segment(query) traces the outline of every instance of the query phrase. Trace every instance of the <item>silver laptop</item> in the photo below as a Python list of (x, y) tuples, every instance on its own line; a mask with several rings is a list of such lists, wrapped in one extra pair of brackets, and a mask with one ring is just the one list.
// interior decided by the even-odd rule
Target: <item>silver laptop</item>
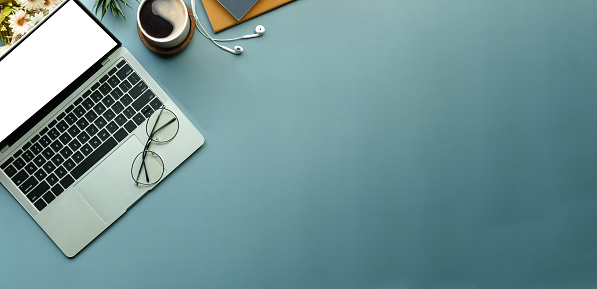
[(203, 136), (125, 48), (78, 0), (67, 0), (0, 57), (0, 71), (9, 72), (10, 82), (3, 81), (0, 98), (0, 181), (67, 257), (73, 257), (99, 235), (202, 145), (204, 141)]

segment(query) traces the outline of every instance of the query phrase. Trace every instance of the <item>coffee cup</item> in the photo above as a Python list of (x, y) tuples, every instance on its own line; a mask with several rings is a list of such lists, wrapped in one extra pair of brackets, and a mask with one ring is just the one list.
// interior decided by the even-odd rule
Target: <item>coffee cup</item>
[(143, 0), (140, 4), (137, 13), (137, 23), (140, 30), (150, 44), (163, 48), (172, 48), (182, 43), (188, 35), (190, 30), (190, 21), (185, 3), (181, 0)]

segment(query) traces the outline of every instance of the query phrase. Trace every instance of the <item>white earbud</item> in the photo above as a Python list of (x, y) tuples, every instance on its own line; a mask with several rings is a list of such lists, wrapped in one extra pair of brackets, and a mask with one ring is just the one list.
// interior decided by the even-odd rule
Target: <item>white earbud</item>
[(212, 41), (216, 45), (222, 49), (231, 53), (238, 55), (242, 54), (244, 50), (241, 46), (234, 46), (234, 49), (224, 46), (216, 42), (224, 42), (237, 40), (248, 39), (262, 36), (265, 32), (265, 27), (262, 25), (258, 25), (255, 30), (255, 34), (250, 34), (235, 38), (227, 39), (215, 39), (210, 36), (200, 22), (196, 13), (195, 6), (195, 0), (192, 0), (191, 3), (193, 15), (196, 21), (196, 26), (200, 33), (206, 38)]
[(258, 25), (255, 30), (256, 34), (245, 35), (240, 38), (245, 39), (246, 39), (258, 37), (262, 36), (265, 32), (265, 27), (262, 25)]

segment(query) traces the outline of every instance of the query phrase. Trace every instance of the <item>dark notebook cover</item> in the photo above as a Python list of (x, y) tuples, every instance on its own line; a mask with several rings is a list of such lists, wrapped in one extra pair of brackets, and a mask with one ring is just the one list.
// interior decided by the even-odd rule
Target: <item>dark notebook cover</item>
[(219, 3), (223, 6), (238, 20), (240, 20), (255, 4), (258, 0), (218, 0)]
[(202, 0), (203, 5), (207, 13), (212, 26), (216, 33), (253, 18), (291, 2), (296, 0), (262, 0), (257, 2), (246, 14), (242, 19), (238, 20), (223, 6), (216, 0)]

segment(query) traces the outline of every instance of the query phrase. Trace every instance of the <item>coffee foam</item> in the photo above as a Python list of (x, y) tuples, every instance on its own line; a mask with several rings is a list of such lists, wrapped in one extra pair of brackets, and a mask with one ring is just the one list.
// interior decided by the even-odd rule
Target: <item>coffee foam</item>
[(156, 15), (161, 17), (171, 23), (173, 27), (172, 33), (166, 37), (168, 37), (177, 34), (184, 26), (187, 15), (186, 11), (178, 0), (154, 0), (151, 5), (152, 12)]

